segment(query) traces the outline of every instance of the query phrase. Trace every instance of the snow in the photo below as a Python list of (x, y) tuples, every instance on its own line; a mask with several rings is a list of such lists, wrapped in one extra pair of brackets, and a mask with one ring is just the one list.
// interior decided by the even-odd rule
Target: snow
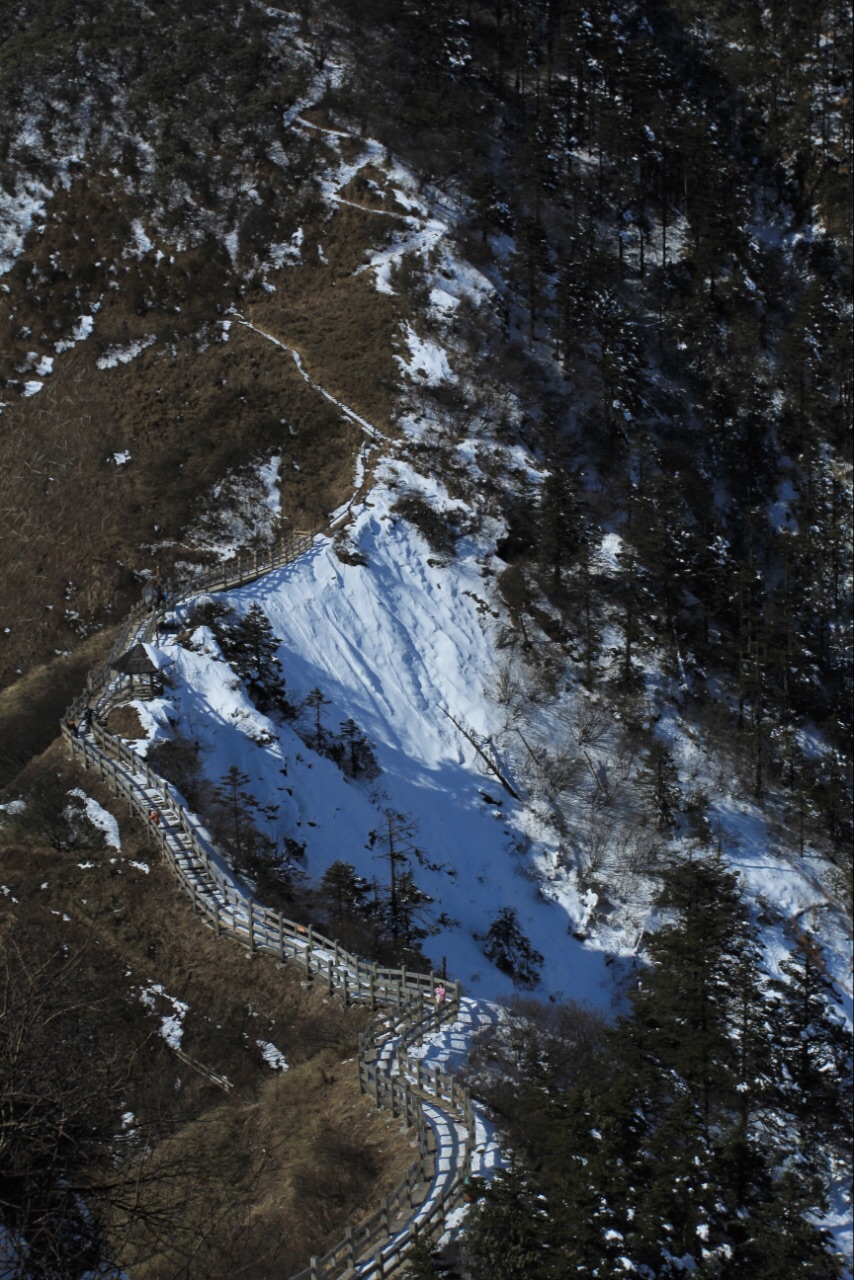
[(406, 374), (416, 381), (433, 386), (454, 380), (446, 351), (436, 343), (420, 337), (409, 324), (405, 323), (403, 327), (404, 337), (409, 350), (409, 360), (398, 356), (396, 358)]
[(256, 1044), (261, 1050), (264, 1061), (274, 1070), (288, 1070), (288, 1065), (284, 1056), (272, 1043), (257, 1039)]
[[(498, 621), (483, 605), (483, 572), (492, 562), (490, 536), (484, 545), (462, 540), (457, 561), (438, 567), (417, 530), (392, 512), (401, 490), (415, 487), (438, 510), (451, 504), (440, 482), (417, 474), (402, 460), (379, 465), (373, 489), (350, 514), (349, 539), (368, 561), (368, 568), (339, 563), (328, 540), (319, 538), (309, 554), (226, 597), (240, 614), (257, 602), (267, 615), (278, 638), (289, 700), (298, 704), (318, 685), (330, 702), (323, 715), (331, 731), (351, 715), (373, 744), (382, 774), (371, 784), (349, 781), (333, 763), (310, 748), (310, 720), (296, 726), (272, 722), (253, 707), (231, 669), (220, 660), (214, 637), (202, 627), (192, 636), (193, 652), (172, 643), (172, 691), (159, 716), (157, 703), (139, 703), (156, 737), (168, 732), (166, 715), (177, 720), (179, 730), (204, 742), (203, 763), (208, 776), (216, 781), (233, 763), (249, 775), (253, 793), (278, 807), (276, 834), (306, 842), (306, 870), (317, 879), (334, 860), (344, 858), (370, 881), (384, 872), (369, 845), (371, 832), (382, 825), (385, 808), (412, 816), (426, 865), (413, 864), (415, 880), (434, 900), (430, 914), (438, 932), (425, 943), (435, 966), (445, 957), (451, 973), (471, 992), (492, 999), (513, 995), (513, 982), (488, 962), (475, 935), (485, 933), (501, 904), (515, 903), (522, 927), (545, 958), (539, 995), (570, 996), (609, 1008), (613, 983), (603, 955), (573, 939), (570, 931), (585, 909), (567, 886), (561, 902), (544, 900), (520, 850), (528, 846), (530, 815), (506, 793), (454, 721), (485, 740), (498, 735), (502, 717), (488, 698)], [(482, 792), (503, 797), (501, 807), (485, 803)]]
[(72, 348), (79, 342), (85, 340), (91, 333), (94, 326), (93, 315), (84, 315), (79, 317), (69, 339), (60, 341), (55, 344), (56, 353), (61, 353)]
[(45, 201), (50, 195), (49, 189), (40, 182), (18, 178), (20, 185), (14, 194), (0, 187), (0, 276), (9, 271), (22, 251), (24, 241), (34, 222), (44, 216)]
[(624, 544), (622, 538), (614, 532), (604, 534), (595, 556), (599, 567), (617, 573), (622, 568), (620, 557)]
[(161, 1016), (159, 1033), (169, 1046), (174, 1049), (179, 1049), (183, 1035), (183, 1022), (189, 1007), (186, 1003), (168, 994), (160, 983), (152, 983), (138, 991), (140, 1002), (153, 1011), (157, 1009), (159, 1003), (165, 1003), (172, 1006), (172, 1012)]
[(275, 453), (268, 458), (259, 460), (241, 473), (234, 473), (215, 486), (204, 512), (187, 536), (188, 544), (214, 553), (219, 559), (228, 559), (249, 542), (269, 543), (281, 513), (281, 489), (280, 482), (281, 454)]
[(271, 268), (278, 269), (286, 265), (298, 265), (302, 258), (302, 248), (304, 241), (304, 231), (301, 226), (293, 234), (288, 241), (284, 242), (271, 244), (268, 257), (268, 264)]
[(113, 368), (120, 364), (125, 364), (130, 362), (144, 350), (156, 342), (156, 335), (150, 334), (138, 339), (124, 347), (111, 347), (95, 362), (99, 369)]
[(104, 832), (105, 841), (108, 846), (115, 849), (121, 849), (120, 833), (116, 819), (96, 801), (79, 788), (69, 791), (70, 795), (83, 800), (85, 812), (88, 819), (93, 825)]
[(133, 239), (131, 248), (127, 251), (132, 257), (141, 258), (153, 248), (153, 244), (146, 232), (140, 219), (135, 219), (131, 225), (131, 230)]
[(40, 381), (34, 380), (29, 380), (24, 384), (24, 388), (22, 394), (26, 397), (30, 397), (40, 392), (44, 384)]
[(143, 642), (142, 646), (146, 655), (156, 670), (160, 671), (164, 669), (172, 663), (172, 655), (157, 647), (147, 642)]
[(769, 509), (769, 518), (773, 528), (779, 533), (784, 530), (793, 533), (798, 533), (798, 525), (791, 512), (791, 504), (797, 500), (798, 494), (789, 478), (785, 478), (778, 484), (776, 500)]

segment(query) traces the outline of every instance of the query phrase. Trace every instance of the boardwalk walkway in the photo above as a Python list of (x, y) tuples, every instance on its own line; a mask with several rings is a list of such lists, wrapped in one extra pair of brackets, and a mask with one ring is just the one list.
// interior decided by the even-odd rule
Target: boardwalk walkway
[[(146, 826), (197, 915), (219, 935), (228, 935), (251, 951), (263, 951), (299, 964), (309, 980), (322, 982), (347, 1002), (367, 1002), (377, 1015), (361, 1039), (358, 1060), (361, 1089), (418, 1133), (419, 1156), (394, 1194), (323, 1257), (316, 1257), (291, 1280), (381, 1280), (394, 1276), (419, 1233), (441, 1231), (463, 1199), (463, 1186), (476, 1146), (484, 1147), (485, 1131), (468, 1092), (443, 1065), (424, 1065), (424, 1042), (467, 1022), (459, 983), (449, 983), (447, 1000), (436, 1004), (437, 975), (381, 967), (344, 952), (337, 942), (254, 901), (250, 888), (235, 875), (196, 817), (186, 809), (177, 793), (122, 741), (109, 733), (95, 720), (89, 734), (80, 737), (69, 727), (89, 704), (102, 712), (125, 696), (109, 662), (135, 642), (152, 640), (155, 616), (137, 608), (130, 616), (103, 669), (90, 675), (86, 691), (67, 711), (62, 733), (73, 756), (108, 782)], [(313, 535), (303, 534), (280, 540), (267, 556), (238, 557), (214, 570), (177, 604), (202, 590), (222, 590), (249, 582), (307, 552), (316, 542)]]

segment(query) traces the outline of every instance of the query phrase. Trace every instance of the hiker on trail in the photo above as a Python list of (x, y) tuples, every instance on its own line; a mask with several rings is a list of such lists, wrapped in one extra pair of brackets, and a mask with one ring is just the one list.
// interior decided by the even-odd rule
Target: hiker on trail
[(446, 1000), (447, 993), (444, 984), (440, 982), (435, 988), (434, 992), (435, 1010), (436, 1022), (438, 1026), (441, 1015), (441, 1012)]
[(80, 738), (91, 731), (94, 715), (93, 707), (87, 705), (81, 716), (77, 732)]
[(152, 826), (159, 827), (160, 823), (160, 813), (155, 809), (149, 813), (149, 822)]
[(153, 612), (156, 606), (157, 598), (157, 588), (154, 582), (149, 581), (144, 586), (142, 594), (143, 602), (149, 610)]

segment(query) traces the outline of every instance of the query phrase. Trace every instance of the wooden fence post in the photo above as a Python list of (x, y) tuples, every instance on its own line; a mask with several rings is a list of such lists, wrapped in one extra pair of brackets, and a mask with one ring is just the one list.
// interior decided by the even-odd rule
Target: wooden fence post
[(279, 947), (280, 960), (284, 961), (285, 957), (284, 934), (284, 930), (283, 915), (281, 911), (278, 914)]
[(248, 941), (250, 953), (254, 953), (255, 948), (254, 939), (254, 920), (253, 901), (250, 897), (248, 901)]

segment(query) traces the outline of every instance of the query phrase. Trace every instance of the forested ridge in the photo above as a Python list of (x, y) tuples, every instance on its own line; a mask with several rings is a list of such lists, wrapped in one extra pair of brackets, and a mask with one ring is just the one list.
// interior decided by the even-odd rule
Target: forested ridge
[[(444, 508), (404, 489), (392, 513), (423, 535), (433, 567), (491, 528), (499, 570), (484, 572), (485, 612), (501, 620), (495, 668), (482, 677), (507, 722), (500, 749), (471, 735), (490, 776), (528, 798), (556, 845), (552, 879), (570, 874), (590, 908), (574, 934), (581, 943), (624, 918), (638, 940), (623, 953), (612, 1025), (585, 1009), (517, 1002), (505, 1033), (478, 1047), (469, 1074), (498, 1117), (511, 1163), (479, 1200), (458, 1272), (474, 1280), (561, 1280), (572, 1275), (827, 1280), (848, 1272), (823, 1224), (847, 1181), (852, 1045), (828, 938), (851, 930), (852, 816), (852, 13), (846, 0), (708, 0), (297, 0), (292, 4), (189, 0), (22, 0), (0, 16), (0, 574), (0, 783), (31, 804), (29, 819), (0, 812), (0, 844), (25, 878), (24, 851), (63, 847), (68, 820), (49, 743), (97, 648), (154, 570), (181, 583), (214, 557), (200, 531), (216, 507), (227, 511), (258, 458), (280, 458), (282, 510), (293, 529), (318, 528), (351, 496), (359, 431), (334, 408), (345, 402), (446, 489)], [(306, 719), (305, 747), (321, 753), (324, 689), (302, 708), (290, 703), (264, 612), (240, 622), (212, 610), (207, 620), (222, 657), (260, 712)], [(347, 858), (300, 905), (369, 945), (398, 946)], [(533, 998), (543, 958), (509, 903), (480, 940), (485, 958)], [(732, 870), (764, 842), (770, 856), (812, 878), (818, 907), (787, 914)], [(94, 1162), (123, 1149), (117, 1079), (138, 1050), (124, 1032), (98, 1065), (112, 1080)], [(198, 750), (176, 732), (160, 755), (226, 825), (229, 797), (198, 782)], [(351, 716), (324, 749), (352, 779), (377, 776), (373, 748)], [(302, 882), (274, 867), (260, 820), (243, 870), (299, 901)], [(433, 380), (400, 367), (411, 334), (446, 351), (454, 376)], [(21, 962), (6, 934), (8, 987), (64, 968), (39, 935), (34, 966)], [(429, 946), (418, 855), (405, 943)], [(441, 290), (462, 261), (485, 283), (449, 309)], [(261, 332), (299, 351), (315, 382), (272, 360)], [(25, 1220), (0, 1185), (4, 1228), (26, 1234)], [(38, 1076), (40, 998), (29, 994), (20, 1007), (33, 1013), (33, 1072)], [(371, 565), (344, 532), (334, 543), (341, 563)], [(444, 1274), (424, 1250), (410, 1265), (413, 1280)], [(77, 1275), (66, 1256), (20, 1276)], [(269, 534), (248, 520), (244, 545), (257, 549)], [(394, 181), (401, 168), (413, 179), (408, 205)]]

